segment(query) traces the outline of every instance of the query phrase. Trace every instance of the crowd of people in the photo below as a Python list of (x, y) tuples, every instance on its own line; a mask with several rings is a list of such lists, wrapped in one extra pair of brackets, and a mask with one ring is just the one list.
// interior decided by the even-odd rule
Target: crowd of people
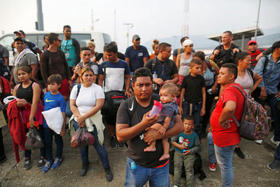
[[(248, 51), (242, 51), (233, 42), (233, 34), (229, 31), (225, 31), (222, 35), (222, 44), (216, 47), (208, 58), (202, 51), (194, 51), (195, 44), (190, 38), (184, 37), (180, 40), (182, 47), (173, 51), (173, 60), (170, 59), (172, 48), (170, 44), (154, 40), (152, 47), (154, 51), (150, 56), (146, 47), (140, 44), (141, 38), (137, 34), (132, 37), (133, 45), (127, 48), (124, 54), (120, 53), (116, 42), (112, 42), (104, 46), (104, 51), (96, 53), (94, 39), (90, 40), (87, 47), (80, 48), (79, 42), (71, 36), (71, 27), (67, 25), (63, 27), (64, 39), (60, 39), (58, 34), (50, 33), (44, 36), (45, 46), (41, 50), (34, 44), (25, 39), (25, 33), (21, 30), (14, 32), (16, 36), (12, 45), (14, 58), (13, 67), (3, 68), (8, 66), (9, 56), (7, 49), (0, 45), (1, 75), (13, 89), (12, 93), (14, 100), (10, 101), (3, 110), (9, 124), (16, 153), (19, 145), (24, 152), (24, 169), (29, 170), (32, 166), (31, 151), (25, 148), (25, 134), (35, 126), (43, 141), (44, 146), (40, 148), (40, 156), (37, 165), (45, 173), (60, 166), (63, 161), (63, 137), (67, 127), (75, 132), (80, 128), (84, 128), (93, 135), (95, 140), (93, 145), (97, 152), (105, 172), (106, 180), (113, 181), (113, 175), (104, 142), (104, 128), (108, 128), (111, 148), (127, 147), (127, 160), (125, 186), (142, 186), (149, 182), (150, 186), (170, 186), (169, 177), (170, 162), (174, 162), (174, 186), (181, 186), (182, 165), (185, 169), (187, 187), (193, 185), (194, 167), (196, 156), (200, 154), (200, 140), (207, 136), (208, 146), (209, 170), (215, 172), (217, 163), (221, 169), (222, 186), (232, 186), (234, 179), (232, 161), (234, 152), (242, 159), (246, 158), (239, 144), (241, 140), (237, 125), (233, 119), (241, 120), (245, 99), (239, 88), (263, 105), (270, 108), (274, 135), (271, 140), (277, 147), (274, 160), (268, 164), (268, 168), (275, 169), (280, 167), (280, 41), (276, 41), (269, 50), (258, 49), (256, 41), (252, 40), (248, 42)], [(60, 134), (54, 131), (42, 113), (57, 108), (61, 113), (63, 118)], [(79, 146), (82, 163), (80, 175), (86, 176), (89, 166), (88, 146)], [(6, 161), (2, 132), (0, 127), (0, 164)], [(156, 100), (160, 102), (161, 111), (151, 115)], [(4, 83), (1, 80), (1, 102), (9, 94), (5, 94)], [(54, 158), (52, 151), (53, 136), (56, 144), (56, 153)], [(170, 150), (175, 152), (171, 160)], [(256, 140), (256, 143), (261, 144), (263, 140)], [(15, 159), (19, 162), (18, 153)], [(23, 129), (14, 128), (18, 125)]]

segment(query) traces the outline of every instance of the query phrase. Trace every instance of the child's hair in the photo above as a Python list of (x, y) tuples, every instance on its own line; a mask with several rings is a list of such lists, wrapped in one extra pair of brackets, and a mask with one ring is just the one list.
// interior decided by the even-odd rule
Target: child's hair
[(190, 63), (190, 67), (194, 66), (195, 65), (201, 65), (202, 67), (203, 64), (201, 60), (196, 58), (193, 58)]
[(178, 88), (176, 84), (172, 83), (168, 83), (164, 84), (161, 88), (163, 90), (164, 89), (168, 91), (171, 95), (177, 96), (177, 90)]
[(47, 80), (47, 82), (48, 84), (55, 83), (59, 85), (62, 84), (62, 76), (58, 74), (53, 74), (49, 76)]
[(196, 57), (203, 61), (205, 60), (205, 53), (202, 51), (198, 51), (194, 53), (193, 56), (194, 57)]
[(20, 70), (25, 72), (29, 74), (32, 72), (32, 68), (29, 66), (20, 66), (19, 68), (18, 66), (17, 72)]
[(153, 42), (152, 46), (153, 50), (158, 44), (159, 46), (159, 41), (156, 39), (154, 39)]
[(194, 121), (194, 120), (193, 116), (189, 115), (185, 115), (187, 116), (184, 116), (184, 120), (189, 120)]

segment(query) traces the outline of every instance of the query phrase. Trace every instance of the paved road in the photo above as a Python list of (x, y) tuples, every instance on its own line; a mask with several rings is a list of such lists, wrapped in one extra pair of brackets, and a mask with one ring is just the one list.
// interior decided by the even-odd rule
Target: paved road
[[(80, 155), (78, 149), (72, 149), (69, 145), (69, 137), (68, 135), (64, 137), (64, 160), (61, 166), (55, 170), (51, 170), (45, 174), (36, 166), (39, 155), (39, 150), (33, 152), (33, 165), (32, 169), (25, 171), (23, 168), (23, 160), (16, 166), (13, 152), (11, 139), (7, 127), (4, 127), (4, 138), (6, 151), (8, 160), (0, 166), (0, 186), (6, 187), (9, 186), (15, 187), (16, 186), (63, 186), (68, 187), (77, 186), (112, 187), (116, 186), (117, 187), (124, 186), (126, 155), (126, 148), (116, 149), (109, 148), (108, 138), (106, 138), (105, 143), (108, 149), (109, 158), (114, 176), (113, 182), (107, 182), (105, 178), (105, 174), (99, 159), (94, 148), (91, 148), (89, 153), (90, 163), (90, 168), (86, 177), (79, 177), (79, 172), (81, 165)], [(235, 154), (233, 164), (235, 177), (234, 186), (239, 187), (280, 187), (280, 170), (272, 171), (266, 168), (267, 163), (273, 159), (273, 154), (276, 148), (267, 139), (263, 145), (258, 145), (251, 141), (242, 140), (241, 144), (241, 148), (246, 155), (246, 159), (240, 159)], [(208, 165), (207, 156), (207, 150), (206, 139), (202, 139), (202, 157), (204, 166), (204, 170), (207, 176), (205, 180), (201, 181), (195, 176), (196, 186), (214, 187), (221, 186), (219, 169), (215, 172), (211, 172), (207, 169)], [(171, 183), (174, 178), (170, 175)], [(21, 151), (21, 159), (23, 155)]]

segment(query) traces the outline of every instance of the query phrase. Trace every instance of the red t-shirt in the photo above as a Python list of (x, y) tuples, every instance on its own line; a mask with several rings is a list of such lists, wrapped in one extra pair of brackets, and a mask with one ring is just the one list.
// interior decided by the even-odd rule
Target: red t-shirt
[[(212, 113), (210, 120), (210, 124), (212, 129), (214, 144), (220, 147), (224, 147), (228, 146), (237, 145), (240, 141), (240, 137), (237, 126), (233, 120), (234, 119), (230, 118), (231, 122), (231, 127), (229, 128), (224, 128), (219, 125), (219, 119), (222, 112), (224, 106), (227, 101), (233, 101), (237, 104), (236, 107), (234, 115), (237, 119), (239, 122), (240, 120), (243, 112), (244, 98), (243, 96), (237, 88), (233, 87), (232, 86), (232, 85), (236, 85), (240, 87), (243, 90), (241, 86), (239, 84), (233, 83), (231, 84), (230, 84), (225, 87), (221, 97), (220, 97), (213, 112)], [(222, 96), (223, 99), (221, 99)]]

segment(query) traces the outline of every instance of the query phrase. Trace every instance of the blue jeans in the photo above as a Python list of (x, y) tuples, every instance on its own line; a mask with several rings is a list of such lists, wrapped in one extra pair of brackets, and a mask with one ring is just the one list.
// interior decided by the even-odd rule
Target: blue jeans
[(208, 158), (210, 163), (212, 164), (217, 162), (216, 159), (214, 145), (212, 132), (208, 132), (207, 138), (208, 140)]
[(140, 187), (144, 186), (149, 180), (149, 183), (150, 187), (168, 187), (170, 186), (169, 177), (169, 163), (164, 166), (165, 167), (157, 168), (147, 168), (136, 164), (136, 168), (135, 169), (131, 169), (131, 163), (134, 161), (129, 158), (127, 158), (126, 171), (126, 179), (125, 186), (128, 187)]
[[(95, 148), (102, 163), (104, 169), (106, 169), (110, 168), (108, 157), (107, 151), (106, 151), (104, 143), (103, 145), (100, 145), (99, 140), (98, 142), (97, 130), (95, 126), (92, 127), (94, 127), (94, 131), (93, 132), (89, 132), (93, 134), (95, 140), (93, 145)], [(83, 164), (87, 164), (89, 163), (88, 158), (88, 146), (81, 146), (79, 147), (82, 160)], [(74, 127), (76, 131), (79, 127), (76, 121), (74, 119)]]
[[(183, 109), (183, 117), (188, 116), (186, 115), (190, 115), (193, 116), (194, 120), (194, 129), (196, 133), (197, 133), (199, 137), (201, 137), (202, 129), (201, 124), (200, 126), (200, 121), (201, 117), (200, 114), (202, 106), (202, 103), (191, 104), (185, 101), (182, 105)], [(192, 108), (191, 106), (192, 104)], [(191, 111), (192, 109), (192, 113)]]
[(278, 146), (275, 153), (275, 160), (276, 160), (280, 161), (280, 145), (278, 145)]
[(48, 128), (44, 128), (45, 144), (46, 156), (47, 160), (52, 162), (53, 161), (53, 157), (52, 146), (53, 139), (52, 137), (54, 136), (56, 144), (56, 157), (58, 158), (62, 158), (63, 148), (63, 140), (61, 136), (60, 135), (55, 133), (54, 131), (47, 127)]
[(223, 187), (232, 187), (233, 183), (234, 175), (232, 165), (233, 154), (235, 147), (235, 145), (224, 147), (220, 147), (214, 144), (216, 156), (218, 164), (221, 170), (222, 186)]

